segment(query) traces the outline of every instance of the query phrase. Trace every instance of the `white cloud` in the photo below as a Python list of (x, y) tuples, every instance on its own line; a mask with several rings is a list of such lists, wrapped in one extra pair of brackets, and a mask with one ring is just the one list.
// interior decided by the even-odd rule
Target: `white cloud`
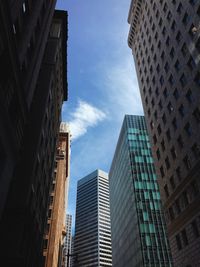
[(137, 79), (135, 73), (133, 63), (133, 59), (130, 54), (127, 58), (127, 53), (121, 54), (120, 59), (117, 58), (115, 64), (103, 64), (101, 67), (103, 79), (102, 77), (106, 89), (106, 96), (110, 110), (110, 114), (115, 118), (121, 121), (125, 114), (139, 115), (143, 114), (143, 110), (141, 100)]
[(92, 127), (97, 125), (98, 123), (102, 121), (106, 118), (106, 114), (104, 112), (88, 103), (84, 101), (80, 100), (79, 101), (78, 106), (75, 111), (75, 112), (70, 115), (72, 115), (72, 119), (69, 122), (70, 128), (72, 135), (72, 139), (76, 139), (83, 135), (87, 132), (88, 127)]

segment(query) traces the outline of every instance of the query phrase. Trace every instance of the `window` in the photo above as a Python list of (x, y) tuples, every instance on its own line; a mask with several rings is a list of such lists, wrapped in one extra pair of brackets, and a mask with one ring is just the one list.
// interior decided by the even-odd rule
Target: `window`
[(165, 151), (165, 143), (163, 139), (161, 142), (161, 145), (162, 151)]
[(200, 86), (200, 72), (198, 72), (195, 77), (195, 81), (198, 86)]
[(169, 80), (170, 85), (172, 86), (174, 83), (174, 79), (172, 75), (170, 75)]
[(174, 130), (177, 130), (177, 121), (175, 117), (172, 122), (172, 123)]
[(187, 207), (189, 203), (188, 196), (187, 192), (185, 190), (182, 194), (183, 201), (184, 207)]
[(192, 147), (192, 150), (194, 157), (195, 155), (195, 159), (199, 159), (200, 155), (200, 149), (199, 145), (195, 143)]
[(170, 52), (170, 56), (173, 60), (175, 52), (175, 51), (173, 47), (172, 48)]
[(196, 33), (197, 29), (194, 25), (195, 24), (192, 24), (189, 30), (189, 34), (192, 39), (193, 39)]
[(185, 74), (181, 74), (183, 75), (180, 77), (180, 82), (183, 87), (187, 84), (187, 80)]
[(162, 105), (162, 101), (160, 100), (158, 104), (160, 109), (161, 111), (163, 107)]
[(165, 52), (163, 51), (162, 50), (161, 56), (162, 62), (164, 60), (165, 56)]
[(186, 11), (182, 21), (184, 25), (187, 25), (189, 23), (190, 19), (190, 17)]
[(192, 131), (191, 127), (189, 123), (187, 123), (184, 128), (184, 129), (188, 136), (191, 136), (192, 135)]
[(199, 108), (195, 108), (195, 109), (192, 114), (193, 114), (193, 115), (195, 119), (199, 124), (200, 120), (200, 112)]
[(192, 70), (196, 67), (196, 64), (193, 58), (194, 57), (190, 57), (187, 63), (187, 64), (191, 71)]
[(199, 231), (198, 226), (196, 221), (194, 220), (191, 224), (193, 233), (195, 238), (199, 237)]
[(192, 93), (190, 89), (189, 89), (187, 93), (186, 92), (186, 96), (185, 96), (188, 102), (191, 103), (193, 102)]
[(175, 239), (176, 238), (177, 249), (179, 250), (183, 249), (182, 248), (181, 240), (179, 235), (176, 235)]
[(176, 159), (177, 158), (177, 154), (175, 149), (176, 148), (172, 147), (171, 152), (173, 159)]
[(165, 160), (165, 164), (167, 169), (169, 169), (170, 168), (170, 164), (168, 156)]
[(170, 101), (167, 106), (169, 112), (170, 114), (173, 110), (173, 107)]
[(164, 67), (166, 73), (168, 73), (169, 69), (169, 65), (167, 61)]
[(176, 87), (173, 94), (173, 95), (176, 100), (178, 100), (180, 95), (179, 94), (178, 90), (177, 89)]
[(160, 78), (160, 81), (161, 87), (164, 83), (164, 79), (162, 75)]
[(185, 228), (184, 230), (181, 231), (183, 243), (186, 247), (188, 244), (188, 240)]
[(180, 148), (183, 148), (184, 145), (183, 140), (181, 135), (180, 134), (177, 140), (178, 144)]
[(158, 148), (156, 152), (157, 157), (158, 161), (160, 158), (160, 152)]
[(177, 216), (179, 213), (180, 215), (181, 210), (180, 206), (179, 199), (176, 199), (175, 202), (175, 206)]
[(167, 184), (164, 186), (165, 195), (167, 199), (169, 196), (169, 192)]
[(161, 130), (160, 123), (157, 128), (158, 134), (159, 136), (161, 134)]
[(176, 175), (179, 181), (181, 181), (182, 177), (181, 172), (181, 170), (179, 166), (176, 170)]
[(183, 9), (183, 6), (180, 2), (177, 9), (177, 11), (180, 15)]
[(177, 60), (174, 66), (177, 72), (179, 72), (179, 71), (181, 67), (179, 61), (180, 60)]
[(173, 21), (171, 27), (171, 28), (174, 32), (176, 28), (176, 23), (177, 22)]
[(164, 171), (163, 166), (161, 166), (160, 169), (161, 177), (163, 178), (165, 174)]
[(169, 128), (166, 133), (166, 135), (169, 142), (171, 140), (171, 136)]
[(170, 207), (169, 210), (170, 219), (173, 220), (175, 216), (174, 217), (174, 212), (173, 207)]
[(183, 160), (185, 166), (187, 170), (191, 169), (191, 163), (188, 156), (186, 155)]
[(162, 119), (164, 126), (166, 123), (166, 116), (167, 115), (163, 114)]
[(181, 49), (182, 54), (185, 56), (186, 56), (188, 52), (187, 45), (184, 43)]
[(157, 138), (155, 134), (153, 137), (154, 144), (158, 143), (157, 142)]
[(169, 11), (167, 15), (167, 19), (170, 23), (172, 16), (172, 15), (170, 11)]
[(198, 184), (196, 181), (196, 180), (193, 180), (190, 185), (191, 187), (192, 195), (194, 199), (199, 193), (199, 189)]
[(185, 116), (185, 110), (183, 105), (181, 105), (178, 110), (179, 110), (179, 112), (182, 118), (183, 117)]
[(165, 100), (168, 96), (168, 92), (166, 87), (163, 92), (163, 94), (165, 98)]
[(176, 36), (176, 41), (179, 43), (181, 40), (182, 36), (180, 31), (179, 30)]
[(174, 176), (171, 176), (170, 179), (170, 183), (172, 191), (173, 190), (175, 189), (176, 185), (175, 186)]
[(160, 65), (158, 64), (156, 68), (158, 74), (160, 71)]

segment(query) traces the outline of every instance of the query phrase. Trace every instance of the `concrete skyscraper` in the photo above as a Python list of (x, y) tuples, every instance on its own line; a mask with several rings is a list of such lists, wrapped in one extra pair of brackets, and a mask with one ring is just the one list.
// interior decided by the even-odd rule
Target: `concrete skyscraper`
[(70, 267), (71, 265), (71, 256), (68, 254), (72, 254), (72, 215), (68, 214), (66, 216), (66, 235), (64, 249), (65, 253), (64, 257), (65, 255), (65, 267)]
[(179, 0), (132, 0), (129, 13), (128, 20), (130, 27), (128, 42), (133, 54), (137, 72), (144, 110), (153, 150), (153, 155), (166, 217), (170, 243), (175, 265), (179, 267), (186, 266), (200, 266), (200, 194), (200, 140), (199, 136), (200, 126), (200, 2), (196, 0), (183, 1)]
[(108, 178), (108, 174), (100, 170), (97, 170), (78, 181), (77, 195), (76, 212), (75, 233), (74, 252), (77, 256), (77, 263), (75, 260), (73, 266), (78, 267), (99, 267), (112, 266), (111, 238), (110, 221), (109, 189)]
[(157, 180), (155, 173), (154, 165), (145, 120), (143, 116), (138, 116), (126, 115), (123, 124), (116, 149), (109, 174), (110, 202), (111, 227), (113, 262), (113, 267), (168, 267), (173, 266), (166, 230), (166, 225), (164, 219)]

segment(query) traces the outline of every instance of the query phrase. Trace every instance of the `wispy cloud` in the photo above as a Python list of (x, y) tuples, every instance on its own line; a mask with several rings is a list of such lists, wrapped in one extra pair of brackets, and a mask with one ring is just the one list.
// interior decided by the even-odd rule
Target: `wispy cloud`
[(106, 113), (105, 113), (96, 107), (82, 100), (80, 100), (79, 99), (78, 106), (75, 110), (75, 112), (71, 114), (72, 118), (69, 122), (70, 128), (72, 134), (72, 138), (73, 140), (78, 138), (86, 133), (88, 128), (96, 126), (99, 122), (103, 121), (106, 117)]

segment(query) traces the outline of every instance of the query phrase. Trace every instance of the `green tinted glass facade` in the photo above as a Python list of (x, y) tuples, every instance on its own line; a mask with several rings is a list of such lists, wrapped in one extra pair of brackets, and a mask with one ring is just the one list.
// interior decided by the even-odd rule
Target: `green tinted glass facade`
[(172, 262), (171, 255), (168, 242), (160, 197), (149, 140), (144, 117), (138, 116), (126, 115), (123, 124), (109, 175), (110, 191), (111, 227), (112, 235), (113, 267), (172, 267)]

